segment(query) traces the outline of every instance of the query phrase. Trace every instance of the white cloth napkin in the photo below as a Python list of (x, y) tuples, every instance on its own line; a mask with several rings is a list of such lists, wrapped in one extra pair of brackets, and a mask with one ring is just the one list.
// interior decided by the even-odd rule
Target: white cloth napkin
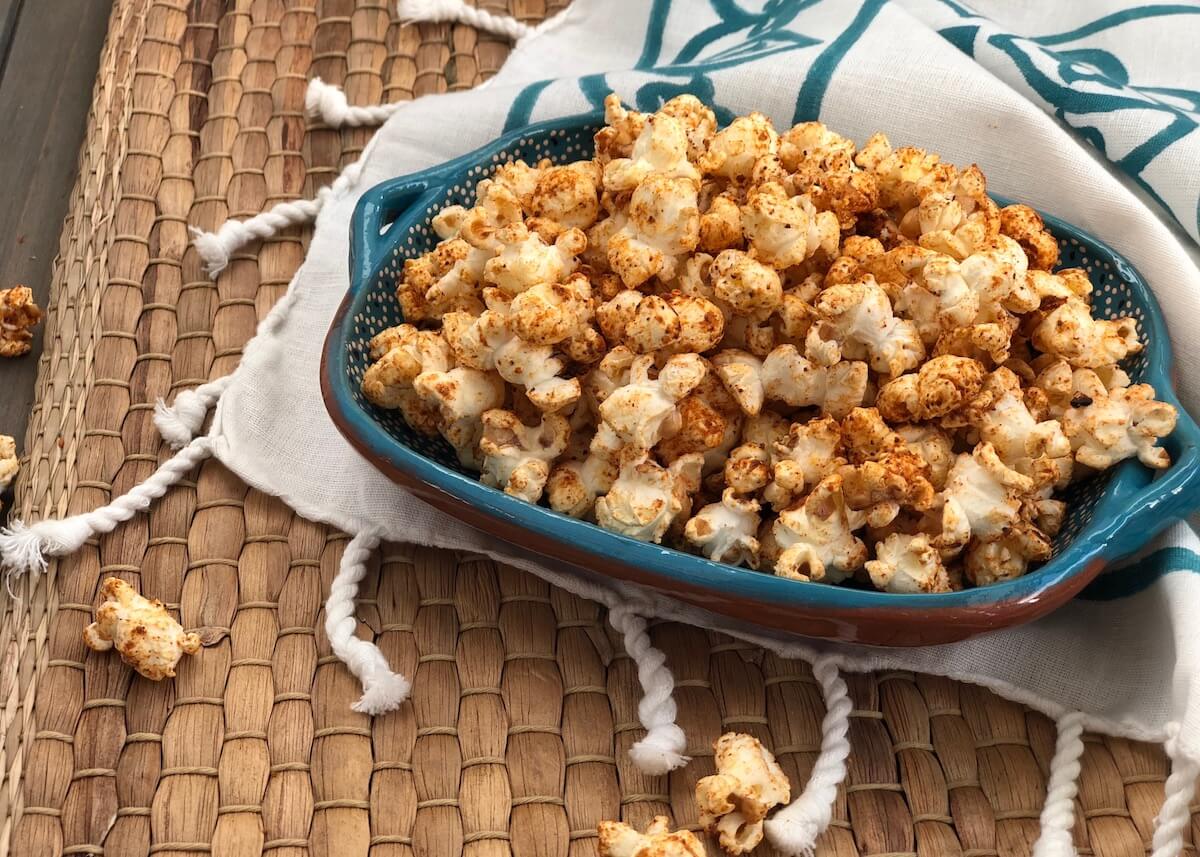
[[(952, 645), (921, 649), (873, 649), (780, 638), (602, 578), (583, 579), (444, 517), (406, 494), (350, 449), (324, 411), (318, 384), (320, 344), (347, 287), (348, 223), (359, 195), (378, 182), (439, 164), (529, 122), (590, 111), (609, 90), (645, 109), (680, 91), (695, 91), (727, 115), (761, 110), (781, 128), (814, 116), (859, 142), (881, 129), (896, 143), (928, 147), (953, 163), (979, 163), (992, 190), (1064, 217), (1114, 246), (1132, 260), (1155, 290), (1172, 326), (1183, 402), (1200, 413), (1200, 337), (1186, 335), (1189, 320), (1200, 317), (1200, 275), (1179, 240), (1196, 237), (1200, 178), (1199, 7), (1082, 3), (922, 0), (735, 3), (731, 0), (576, 0), (567, 11), (535, 30), (443, 0), (402, 3), (413, 17), (455, 18), (520, 38), (502, 71), (483, 88), (367, 110), (348, 109), (340, 93), (317, 85), (311, 108), (337, 124), (387, 120), (358, 161), (317, 201), (280, 207), (270, 219), (228, 224), (197, 241), (201, 251), (218, 265), (239, 244), (320, 212), (308, 257), (231, 377), (181, 398), (160, 422), (166, 436), (186, 444), (211, 402), (220, 396), (211, 433), (184, 448), (180, 468), (211, 452), (254, 487), (282, 498), (299, 513), (355, 534), (328, 609), (330, 636), (366, 687), (363, 710), (385, 710), (409, 691), (370, 644), (352, 640), (351, 599), (363, 562), (380, 538), (484, 553), (608, 605), (645, 672), (642, 720), (649, 731), (638, 763), (659, 772), (682, 762), (668, 673), (651, 655), (643, 615), (669, 617), (730, 631), (782, 654), (813, 661), (829, 702), (821, 764), (788, 818), (767, 828), (773, 842), (787, 853), (802, 853), (823, 827), (846, 758), (844, 686), (836, 670), (908, 669), (982, 684), (1058, 719), (1060, 731), (1038, 853), (1068, 855), (1081, 727), (1166, 744), (1175, 764), (1154, 841), (1155, 857), (1177, 853), (1200, 755), (1200, 542), (1189, 526), (1174, 526), (1117, 585), (1077, 600), (1037, 623)], [(42, 551), (70, 549), (73, 538), (41, 531)]]

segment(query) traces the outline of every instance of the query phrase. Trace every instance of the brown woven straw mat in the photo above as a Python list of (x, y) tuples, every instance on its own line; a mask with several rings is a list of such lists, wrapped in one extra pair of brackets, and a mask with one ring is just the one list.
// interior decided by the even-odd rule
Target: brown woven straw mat
[[(329, 653), (320, 609), (347, 537), (302, 519), (210, 460), (148, 511), (55, 565), (35, 584), (23, 579), (3, 615), (1, 855), (261, 854), (583, 857), (595, 853), (597, 821), (620, 818), (641, 825), (658, 813), (695, 828), (694, 783), (713, 769), (711, 743), (724, 730), (749, 731), (774, 749), (798, 790), (815, 760), (824, 706), (808, 667), (695, 628), (659, 623), (651, 631), (678, 678), (679, 721), (693, 741), (692, 764), (663, 778), (639, 775), (625, 753), (639, 737), (636, 672), (597, 607), (525, 574), (473, 557), (390, 544), (380, 554), (360, 594), (360, 626), (418, 690), (398, 712), (372, 719), (351, 710), (359, 684)], [(204, 273), (186, 228), (257, 213), (280, 200), (311, 196), (361, 153), (371, 131), (310, 128), (303, 113), (306, 83), (313, 75), (343, 85), (351, 104), (371, 105), (476, 85), (500, 67), (509, 45), (461, 25), (401, 25), (387, 0), (115, 0), (71, 208), (63, 230), (15, 513), (27, 520), (90, 510), (146, 478), (170, 453), (152, 424), (153, 401), (231, 372), (256, 324), (282, 294), (304, 256), (309, 232), (294, 229), (240, 254), (214, 283)], [(1048, 719), (976, 687), (904, 672), (847, 677), (854, 705), (849, 772), (820, 854), (940, 857), (1027, 854), (1035, 838), (1056, 731)], [(1083, 757), (1074, 837), (1082, 854), (1143, 855), (1169, 768), (1160, 748), (1091, 735)], [(127, 578), (201, 630), (207, 648), (163, 684), (139, 679), (115, 657), (86, 652), (80, 633), (109, 574)], [(557, 10), (560, 0), (497, 0), (489, 8), (533, 22)]]

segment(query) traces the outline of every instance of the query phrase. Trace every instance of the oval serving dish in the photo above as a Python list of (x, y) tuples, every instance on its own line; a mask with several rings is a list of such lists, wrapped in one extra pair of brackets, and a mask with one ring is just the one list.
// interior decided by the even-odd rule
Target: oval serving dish
[(1069, 511), (1050, 561), (1019, 579), (946, 594), (894, 594), (786, 579), (635, 540), (518, 500), (482, 483), (461, 467), (448, 443), (413, 432), (397, 413), (370, 405), (360, 391), (371, 336), (403, 320), (394, 292), (405, 259), (424, 253), (437, 242), (430, 219), (447, 204), (472, 204), (475, 184), (506, 160), (567, 162), (591, 155), (593, 134), (604, 123), (600, 113), (533, 125), (437, 168), (380, 184), (362, 196), (351, 225), (350, 287), (332, 323), (323, 349), (321, 385), (326, 407), (341, 432), (365, 458), (420, 499), (481, 530), (562, 563), (647, 586), (678, 599), (743, 622), (797, 634), (877, 645), (924, 645), (949, 642), (1034, 620), (1070, 600), (1107, 565), (1136, 551), (1167, 526), (1200, 506), (1199, 428), (1179, 404), (1172, 388), (1170, 347), (1164, 320), (1149, 287), (1128, 261), (1100, 241), (1052, 216), (1044, 219), (1061, 246), (1062, 266), (1086, 268), (1094, 286), (1093, 304), (1104, 317), (1135, 316), (1147, 348), (1124, 366), (1135, 382), (1152, 383), (1161, 398), (1180, 409), (1177, 430), (1163, 442), (1173, 458), (1170, 468), (1156, 475), (1133, 459), (1062, 493)]

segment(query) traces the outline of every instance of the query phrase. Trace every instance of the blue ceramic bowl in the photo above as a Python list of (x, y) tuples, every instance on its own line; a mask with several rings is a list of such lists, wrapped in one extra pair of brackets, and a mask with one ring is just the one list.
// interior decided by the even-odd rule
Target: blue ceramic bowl
[(1022, 578), (949, 594), (892, 594), (792, 580), (718, 563), (661, 546), (643, 543), (523, 502), (480, 483), (475, 474), (462, 470), (448, 444), (413, 432), (396, 412), (376, 408), (363, 397), (359, 386), (369, 362), (368, 343), (374, 334), (403, 320), (393, 292), (405, 259), (424, 253), (437, 242), (430, 218), (448, 204), (472, 204), (474, 186), (500, 163), (511, 160), (564, 162), (590, 156), (601, 115), (588, 115), (530, 126), (442, 166), (378, 185), (362, 196), (351, 225), (351, 286), (331, 326), (324, 348), (321, 385), (329, 413), (350, 442), (371, 462), (426, 501), (473, 526), (544, 555), (550, 560), (641, 583), (680, 599), (744, 621), (805, 635), (885, 645), (914, 645), (947, 642), (1038, 618), (1070, 599), (1105, 566), (1136, 551), (1166, 527), (1200, 506), (1200, 468), (1197, 464), (1200, 429), (1181, 408), (1172, 388), (1170, 344), (1162, 314), (1147, 284), (1127, 260), (1095, 238), (1052, 216), (1044, 219), (1060, 243), (1063, 266), (1086, 268), (1095, 288), (1094, 305), (1101, 316), (1135, 316), (1147, 347), (1124, 367), (1136, 381), (1152, 383), (1161, 399), (1180, 408), (1178, 428), (1164, 443), (1174, 463), (1157, 475), (1133, 460), (1071, 488), (1065, 495), (1069, 512), (1050, 561)]

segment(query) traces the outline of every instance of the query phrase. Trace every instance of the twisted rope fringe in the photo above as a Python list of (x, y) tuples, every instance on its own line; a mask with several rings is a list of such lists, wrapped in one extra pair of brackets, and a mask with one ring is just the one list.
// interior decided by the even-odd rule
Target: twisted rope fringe
[(342, 89), (338, 86), (326, 83), (319, 78), (313, 78), (309, 83), (306, 93), (306, 111), (309, 117), (318, 120), (330, 128), (353, 127), (368, 127), (383, 124), (405, 101), (373, 106), (350, 106)]
[(397, 7), (402, 23), (433, 22), (457, 22), (517, 41), (533, 33), (535, 28), (508, 16), (496, 14), (483, 9), (467, 5), (461, 0), (399, 0)]
[(686, 737), (683, 731), (675, 722), (677, 710), (673, 697), (674, 681), (672, 673), (665, 665), (666, 655), (651, 644), (646, 621), (628, 604), (618, 604), (609, 610), (609, 620), (615, 629), (622, 633), (626, 651), (636, 664), (643, 695), (638, 707), (639, 720), (648, 733), (629, 749), (630, 758), (643, 773), (659, 776), (682, 766), (691, 760), (682, 754), (686, 747)]
[(39, 575), (48, 566), (46, 557), (73, 553), (94, 535), (111, 532), (119, 524), (148, 509), (153, 501), (161, 497), (203, 461), (213, 455), (210, 438), (202, 437), (190, 442), (164, 463), (146, 480), (109, 503), (90, 512), (59, 520), (44, 520), (28, 526), (18, 520), (0, 532), (0, 564), (6, 572), (6, 581), (11, 587), (12, 578), (26, 574)]
[(1171, 772), (1165, 784), (1164, 799), (1161, 809), (1155, 820), (1151, 857), (1178, 857), (1183, 851), (1183, 832), (1190, 822), (1191, 813), (1190, 804), (1200, 772), (1200, 761), (1184, 755), (1179, 747), (1178, 724), (1168, 724), (1172, 733), (1166, 743), (1166, 751), (1172, 762)]
[(1033, 857), (1073, 857), (1077, 854), (1072, 835), (1075, 818), (1075, 800), (1081, 768), (1080, 762), (1084, 749), (1083, 736), (1084, 716), (1081, 712), (1069, 712), (1057, 720), (1057, 736), (1055, 753), (1051, 760), (1046, 800), (1040, 818), (1041, 832), (1033, 848)]
[(170, 407), (161, 398), (156, 401), (154, 412), (154, 423), (160, 434), (173, 449), (179, 449), (191, 442), (200, 430), (209, 411), (232, 381), (233, 375), (228, 375), (197, 387), (180, 392)]
[(812, 670), (822, 690), (827, 710), (822, 722), (822, 738), (820, 752), (803, 793), (790, 804), (764, 823), (767, 838), (776, 849), (789, 857), (811, 857), (815, 850), (816, 840), (830, 824), (838, 788), (846, 776), (846, 761), (851, 750), (848, 738), (849, 718), (852, 708), (847, 687), (831, 657), (822, 656), (813, 661)]
[(331, 585), (330, 593), (325, 605), (325, 629), (333, 652), (359, 680), (363, 687), (363, 695), (352, 707), (355, 711), (371, 715), (383, 714), (399, 707), (409, 696), (411, 682), (403, 676), (392, 671), (384, 655), (374, 643), (358, 638), (355, 634), (357, 623), (354, 613), (358, 586), (367, 573), (367, 562), (381, 540), (377, 532), (363, 531), (354, 536), (345, 548), (338, 573)]

